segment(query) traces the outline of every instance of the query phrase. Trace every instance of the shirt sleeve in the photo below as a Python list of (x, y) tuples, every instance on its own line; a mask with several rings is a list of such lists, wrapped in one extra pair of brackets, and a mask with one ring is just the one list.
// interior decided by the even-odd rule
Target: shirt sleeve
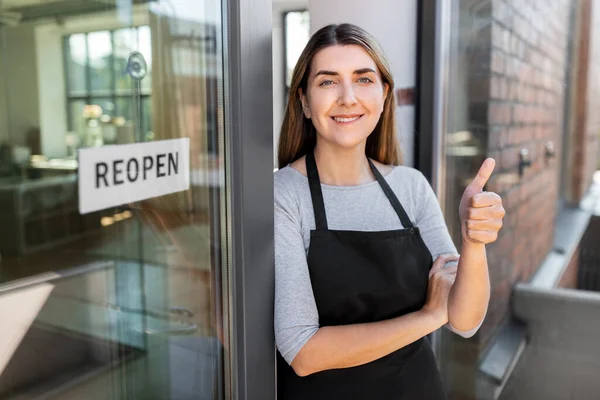
[[(416, 194), (414, 201), (416, 220), (416, 224), (427, 247), (430, 251), (434, 262), (440, 255), (449, 253), (454, 254), (459, 254), (451, 238), (438, 200), (434, 192), (426, 178), (419, 172)], [(461, 331), (455, 328), (448, 322), (445, 326), (447, 329), (465, 338), (470, 338), (479, 330), (485, 318), (485, 315), (476, 327), (468, 331)]]
[(308, 270), (307, 259), (302, 234), (302, 229), (298, 204), (286, 189), (284, 185), (275, 179), (275, 202), (274, 206), (275, 288), (274, 325), (276, 343), (279, 350), (285, 360), (290, 364), (304, 345), (309, 341), (319, 328), (318, 313)]

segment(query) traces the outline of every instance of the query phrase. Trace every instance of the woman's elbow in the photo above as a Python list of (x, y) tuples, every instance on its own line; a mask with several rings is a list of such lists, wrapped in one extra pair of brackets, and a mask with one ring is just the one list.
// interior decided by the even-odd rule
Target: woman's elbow
[(314, 373), (317, 372), (315, 369), (310, 366), (311, 364), (307, 359), (307, 354), (301, 350), (292, 361), (291, 366), (296, 374), (300, 377), (305, 377)]

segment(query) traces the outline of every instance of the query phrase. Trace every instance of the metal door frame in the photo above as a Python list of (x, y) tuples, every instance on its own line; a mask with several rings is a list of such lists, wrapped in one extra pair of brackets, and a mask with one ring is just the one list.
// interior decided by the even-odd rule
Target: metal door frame
[(272, 5), (270, 0), (223, 0), (225, 124), (226, 167), (227, 175), (227, 205), (231, 230), (229, 237), (232, 253), (230, 262), (229, 313), (230, 339), (229, 358), (231, 387), (225, 398), (270, 400), (275, 399), (276, 386), (275, 363), (275, 344), (273, 324), (274, 301), (273, 192), (273, 153), (272, 42)]

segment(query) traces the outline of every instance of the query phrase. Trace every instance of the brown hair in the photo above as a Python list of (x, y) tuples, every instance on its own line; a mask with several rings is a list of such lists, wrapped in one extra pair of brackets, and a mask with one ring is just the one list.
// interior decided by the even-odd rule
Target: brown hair
[(316, 144), (317, 133), (311, 121), (304, 116), (300, 97), (299, 88), (306, 94), (310, 68), (314, 55), (319, 51), (327, 47), (335, 45), (359, 45), (367, 51), (377, 65), (383, 81), (389, 88), (380, 120), (374, 130), (367, 139), (366, 150), (367, 156), (384, 164), (398, 165), (400, 161), (400, 153), (396, 133), (396, 125), (394, 103), (394, 84), (389, 65), (380, 46), (372, 36), (357, 26), (350, 24), (332, 24), (322, 28), (313, 34), (299, 58), (293, 72), (287, 105), (279, 139), (278, 158), (279, 168), (282, 168), (313, 150)]

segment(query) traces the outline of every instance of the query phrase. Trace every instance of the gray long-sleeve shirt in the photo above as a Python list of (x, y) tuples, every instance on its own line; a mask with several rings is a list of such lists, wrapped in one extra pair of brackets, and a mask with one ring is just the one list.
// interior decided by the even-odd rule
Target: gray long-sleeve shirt
[[(276, 285), (275, 290), (275, 333), (277, 346), (283, 357), (290, 364), (302, 347), (306, 344), (319, 328), (319, 317), (312, 289), (307, 262), (307, 255), (310, 242), (310, 231), (316, 229), (311, 196), (307, 177), (288, 165), (274, 174), (275, 252)], [(334, 186), (321, 184), (329, 229), (336, 230), (377, 231), (403, 229), (402, 225), (396, 213), (378, 183), (372, 182), (355, 186)], [(408, 167), (399, 166), (394, 168), (385, 177), (414, 225), (419, 228), (422, 237), (434, 260), (441, 254), (457, 252), (448, 232), (438, 201), (426, 178), (418, 171)], [(473, 337), (481, 324), (468, 332), (460, 332), (447, 323), (446, 327), (464, 337)]]

